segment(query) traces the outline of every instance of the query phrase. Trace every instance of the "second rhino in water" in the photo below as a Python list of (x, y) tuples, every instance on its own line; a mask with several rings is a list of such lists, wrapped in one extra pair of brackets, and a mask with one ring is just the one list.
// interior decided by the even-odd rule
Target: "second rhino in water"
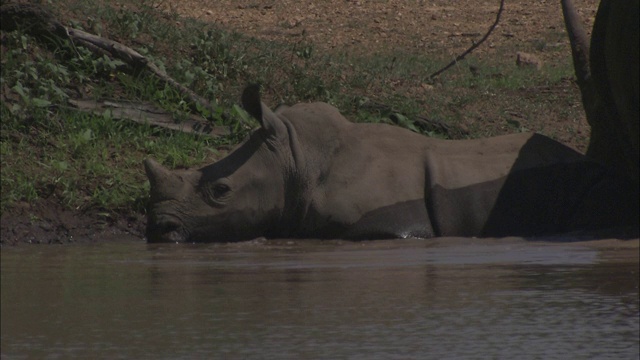
[(583, 155), (543, 135), (526, 133), (476, 140), (445, 140), (429, 138), (398, 127), (388, 125), (351, 123), (335, 108), (325, 103), (298, 104), (273, 111), (262, 103), (257, 86), (248, 86), (242, 96), (243, 107), (261, 124), (248, 139), (223, 159), (199, 169), (170, 171), (151, 159), (144, 161), (151, 186), (147, 233), (149, 242), (164, 241), (223, 242), (245, 240), (263, 236), (270, 238), (322, 238), (367, 239), (448, 236), (530, 236), (624, 226), (638, 226), (638, 189), (631, 182)]

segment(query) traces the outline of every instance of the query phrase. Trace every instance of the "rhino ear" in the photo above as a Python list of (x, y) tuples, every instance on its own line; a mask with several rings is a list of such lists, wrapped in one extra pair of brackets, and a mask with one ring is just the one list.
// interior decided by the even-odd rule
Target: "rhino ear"
[(279, 117), (265, 105), (260, 101), (260, 86), (256, 84), (252, 84), (247, 86), (244, 90), (241, 99), (243, 108), (253, 117), (258, 120), (262, 128), (265, 129), (270, 136), (277, 137), (287, 138), (287, 130), (285, 125)]
[(243, 91), (241, 99), (243, 108), (253, 117), (262, 123), (262, 109), (260, 97), (260, 85), (256, 84), (250, 84)]

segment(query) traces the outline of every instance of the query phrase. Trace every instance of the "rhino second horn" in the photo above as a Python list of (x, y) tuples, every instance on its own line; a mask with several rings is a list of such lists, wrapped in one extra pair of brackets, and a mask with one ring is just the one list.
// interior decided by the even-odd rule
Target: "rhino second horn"
[(176, 194), (183, 184), (180, 178), (154, 160), (150, 158), (144, 161), (145, 170), (150, 182), (152, 196), (159, 196), (163, 198), (171, 198), (173, 194)]

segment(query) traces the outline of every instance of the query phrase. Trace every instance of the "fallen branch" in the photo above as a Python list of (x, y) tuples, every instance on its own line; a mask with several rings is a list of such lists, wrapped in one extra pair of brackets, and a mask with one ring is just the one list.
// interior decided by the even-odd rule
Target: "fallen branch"
[(118, 119), (129, 120), (137, 123), (146, 124), (183, 132), (212, 136), (213, 137), (228, 135), (231, 133), (230, 128), (223, 126), (214, 126), (207, 122), (199, 120), (196, 116), (192, 115), (180, 122), (175, 121), (173, 115), (163, 110), (148, 102), (140, 103), (104, 101), (99, 101), (84, 99), (70, 99), (69, 102), (74, 108), (80, 111), (92, 113), (96, 115), (103, 115), (107, 112), (113, 119)]
[(214, 114), (216, 110), (211, 103), (172, 78), (145, 57), (136, 51), (118, 42), (76, 29), (66, 27), (56, 20), (51, 13), (44, 8), (35, 4), (24, 4), (13, 3), (0, 6), (1, 30), (11, 31), (20, 27), (35, 36), (43, 36), (43, 33), (53, 34), (57, 37), (68, 38), (73, 42), (83, 45), (92, 51), (102, 55), (106, 52), (112, 57), (118, 59), (135, 68), (146, 68), (159, 78), (178, 90), (195, 104), (199, 104)]
[(497, 25), (501, 16), (504, 6), (504, 0), (501, 0), (500, 6), (496, 17), (495, 21), (488, 30), (484, 37), (477, 42), (473, 43), (473, 45), (468, 49), (444, 67), (428, 76), (428, 80), (432, 80), (450, 68), (455, 65), (475, 49), (486, 40), (493, 31)]

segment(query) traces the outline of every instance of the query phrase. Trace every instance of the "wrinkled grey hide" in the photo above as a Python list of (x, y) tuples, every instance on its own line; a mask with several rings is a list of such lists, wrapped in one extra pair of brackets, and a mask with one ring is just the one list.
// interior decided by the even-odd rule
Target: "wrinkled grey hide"
[(147, 234), (149, 241), (237, 241), (263, 236), (270, 238), (323, 238), (368, 239), (445, 236), (470, 236), (537, 235), (638, 224), (638, 190), (626, 179), (613, 175), (598, 163), (542, 135), (527, 133), (485, 139), (452, 141), (428, 138), (402, 128), (381, 124), (357, 124), (349, 122), (333, 107), (324, 103), (299, 104), (273, 112), (260, 101), (258, 87), (248, 87), (243, 94), (243, 107), (262, 124), (248, 139), (226, 157), (215, 163), (196, 170), (169, 171), (151, 159), (144, 162), (151, 186)]

